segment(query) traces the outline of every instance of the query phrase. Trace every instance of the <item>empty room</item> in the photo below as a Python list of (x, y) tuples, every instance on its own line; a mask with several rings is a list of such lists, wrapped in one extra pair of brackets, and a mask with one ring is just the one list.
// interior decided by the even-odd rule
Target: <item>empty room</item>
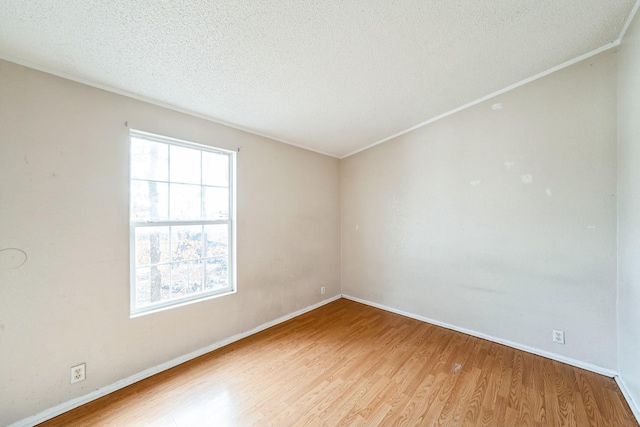
[(0, 5), (0, 426), (327, 426), (350, 425), (463, 426), (640, 426), (640, 12), (640, 0), (356, 1), (251, 1), (1, 0)]

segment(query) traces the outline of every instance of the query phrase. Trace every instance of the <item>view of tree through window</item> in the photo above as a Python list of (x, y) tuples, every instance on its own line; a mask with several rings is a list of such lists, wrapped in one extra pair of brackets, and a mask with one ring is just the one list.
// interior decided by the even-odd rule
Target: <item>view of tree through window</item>
[(132, 240), (132, 275), (131, 314), (137, 314), (233, 290), (232, 275), (232, 217), (233, 153), (138, 132), (131, 131), (130, 219)]

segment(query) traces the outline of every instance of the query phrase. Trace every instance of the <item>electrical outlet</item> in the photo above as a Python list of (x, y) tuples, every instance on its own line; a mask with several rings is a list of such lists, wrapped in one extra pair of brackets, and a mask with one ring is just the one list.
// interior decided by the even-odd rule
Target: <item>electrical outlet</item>
[(86, 379), (86, 364), (85, 363), (71, 367), (71, 379), (70, 383), (73, 384), (82, 381)]
[(324, 295), (326, 290), (325, 289), (324, 285), (323, 287), (321, 287), (320, 291), (322, 295)]
[(555, 342), (561, 344), (565, 344), (564, 331), (558, 330), (553, 330), (552, 339)]

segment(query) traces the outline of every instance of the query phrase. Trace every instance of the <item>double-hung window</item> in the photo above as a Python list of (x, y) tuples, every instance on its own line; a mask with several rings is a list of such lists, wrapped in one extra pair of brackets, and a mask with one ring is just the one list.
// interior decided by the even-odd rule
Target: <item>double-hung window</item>
[(224, 150), (136, 131), (130, 131), (130, 229), (131, 251), (131, 300), (130, 311), (132, 316), (211, 297), (234, 291), (234, 184), (235, 152)]

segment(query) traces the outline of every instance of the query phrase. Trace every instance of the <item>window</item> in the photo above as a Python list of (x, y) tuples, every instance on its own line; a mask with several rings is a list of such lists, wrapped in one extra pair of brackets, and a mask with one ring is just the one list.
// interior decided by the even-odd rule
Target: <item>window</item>
[(234, 179), (235, 153), (137, 131), (130, 131), (130, 228), (131, 250), (131, 316), (137, 315), (212, 297), (234, 291)]

